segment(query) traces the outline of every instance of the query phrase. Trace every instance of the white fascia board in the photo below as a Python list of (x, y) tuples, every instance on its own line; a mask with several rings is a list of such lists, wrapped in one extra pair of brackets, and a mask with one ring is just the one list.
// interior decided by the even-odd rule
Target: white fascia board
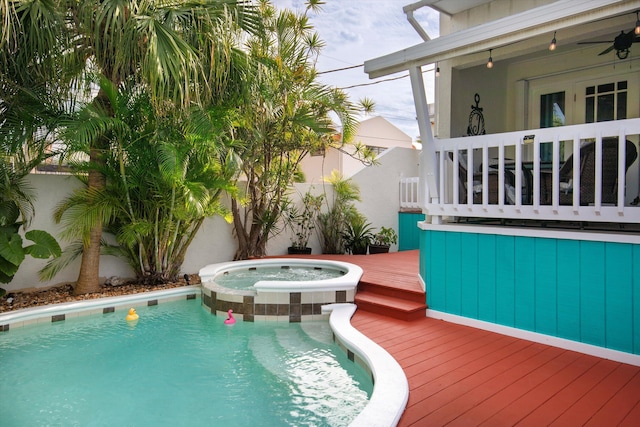
[(407, 70), (412, 67), (424, 65), (461, 56), (485, 51), (527, 39), (541, 34), (591, 22), (624, 13), (630, 13), (640, 9), (640, 0), (585, 0), (581, 1), (569, 0), (560, 0), (555, 2), (447, 35), (377, 58), (365, 61), (364, 70), (371, 79)]
[(446, 15), (451, 16), (457, 13), (468, 10), (483, 4), (488, 3), (493, 0), (425, 0), (426, 4), (425, 5), (438, 12)]

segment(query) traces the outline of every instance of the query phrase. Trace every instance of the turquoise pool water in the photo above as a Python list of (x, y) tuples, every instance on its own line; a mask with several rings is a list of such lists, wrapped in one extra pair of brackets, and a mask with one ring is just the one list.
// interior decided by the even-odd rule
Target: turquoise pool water
[(309, 267), (291, 266), (287, 268), (277, 267), (262, 267), (251, 269), (233, 269), (228, 272), (218, 275), (213, 279), (217, 284), (229, 289), (244, 290), (253, 290), (255, 283), (262, 280), (267, 281), (313, 281), (330, 279), (343, 276), (344, 272), (331, 268), (317, 268)]
[(213, 316), (201, 307), (200, 299), (171, 302), (137, 309), (141, 319), (133, 326), (124, 321), (126, 311), (70, 319), (52, 324), (29, 326), (0, 334), (0, 425), (5, 426), (240, 426), (347, 426), (367, 404), (373, 387), (368, 375), (332, 342), (328, 322), (284, 323), (260, 323), (240, 322), (230, 327), (223, 324), (224, 318)]

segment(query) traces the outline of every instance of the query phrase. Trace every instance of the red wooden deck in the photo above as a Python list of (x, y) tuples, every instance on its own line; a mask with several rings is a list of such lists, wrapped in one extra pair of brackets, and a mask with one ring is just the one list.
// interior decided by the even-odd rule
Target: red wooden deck
[[(482, 330), (428, 318), (406, 321), (359, 309), (351, 320), (354, 326), (383, 347), (401, 364), (408, 378), (410, 393), (407, 407), (400, 421), (399, 426), (515, 426), (640, 426), (640, 367), (620, 363)], [(339, 259), (359, 265), (365, 270), (363, 280), (376, 280), (396, 286), (414, 288), (418, 271), (418, 251), (407, 251), (387, 255), (339, 256)], [(337, 256), (320, 255), (316, 258), (333, 258)]]

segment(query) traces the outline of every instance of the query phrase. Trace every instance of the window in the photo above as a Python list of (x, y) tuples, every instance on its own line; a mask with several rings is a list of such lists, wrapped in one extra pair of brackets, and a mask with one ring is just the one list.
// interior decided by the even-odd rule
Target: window
[(597, 85), (587, 86), (585, 89), (585, 122), (590, 123), (626, 119), (627, 117), (627, 80), (614, 83), (608, 83)]
[(541, 95), (540, 106), (540, 128), (545, 128), (558, 126), (562, 126), (566, 124), (565, 113), (565, 91), (561, 92), (558, 92)]
[[(540, 95), (540, 128), (546, 128), (550, 127), (563, 126), (566, 124), (565, 109), (565, 91), (557, 92)], [(540, 161), (552, 161), (553, 151), (553, 143), (540, 143)], [(564, 151), (561, 142), (561, 153)]]

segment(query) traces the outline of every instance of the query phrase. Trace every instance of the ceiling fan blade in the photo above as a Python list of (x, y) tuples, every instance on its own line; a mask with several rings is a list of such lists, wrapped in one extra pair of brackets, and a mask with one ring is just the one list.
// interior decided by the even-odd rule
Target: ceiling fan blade
[(603, 51), (603, 52), (600, 53), (599, 56), (602, 55), (606, 54), (610, 52), (614, 49), (614, 46), (613, 45), (611, 46)]
[(579, 42), (576, 44), (596, 44), (609, 43), (613, 43), (613, 41), (588, 41), (586, 42)]

